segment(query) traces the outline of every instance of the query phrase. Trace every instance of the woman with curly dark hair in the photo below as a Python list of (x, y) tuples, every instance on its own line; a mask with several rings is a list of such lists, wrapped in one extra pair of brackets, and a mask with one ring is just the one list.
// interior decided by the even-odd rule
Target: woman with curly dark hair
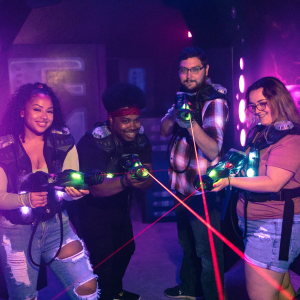
[(63, 206), (63, 199), (68, 201), (76, 200), (89, 192), (85, 190), (78, 190), (72, 187), (65, 188), (65, 192), (60, 194), (54, 190), (27, 192), (22, 191), (23, 184), (27, 179), (29, 174), (41, 171), (48, 173), (58, 173), (68, 169), (79, 170), (77, 151), (73, 139), (65, 125), (59, 101), (53, 91), (46, 84), (38, 83), (32, 84), (27, 84), (20, 87), (9, 102), (7, 111), (2, 120), (0, 143), (0, 253), (2, 268), (6, 281), (10, 299), (37, 299), (37, 280), (41, 258), (45, 261), (67, 289), (71, 299), (98, 299), (98, 291), (96, 277), (93, 273), (82, 243), (70, 226), (68, 216)]
[[(213, 191), (218, 191), (229, 185), (233, 186), (242, 190), (237, 206), (237, 211), (240, 227), (244, 233), (245, 253), (245, 270), (247, 291), (251, 300), (275, 300), (292, 299), (294, 291), (290, 281), (288, 270), (290, 265), (300, 253), (300, 158), (299, 154), (300, 136), (300, 115), (290, 94), (282, 82), (275, 77), (264, 77), (252, 84), (247, 90), (246, 97), (248, 110), (252, 120), (258, 123), (248, 134), (245, 150), (249, 153), (249, 163), (247, 169), (247, 176), (222, 179), (215, 183)], [(279, 286), (281, 286), (285, 293), (280, 292)], [(266, 280), (265, 276), (270, 278), (274, 281)]]

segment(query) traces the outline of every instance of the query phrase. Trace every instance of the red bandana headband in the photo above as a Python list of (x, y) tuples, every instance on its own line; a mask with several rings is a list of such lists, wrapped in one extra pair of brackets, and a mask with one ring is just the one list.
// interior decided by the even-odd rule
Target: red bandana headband
[(141, 115), (141, 109), (137, 107), (131, 107), (129, 108), (122, 108), (116, 111), (108, 113), (113, 117), (120, 117), (128, 115)]

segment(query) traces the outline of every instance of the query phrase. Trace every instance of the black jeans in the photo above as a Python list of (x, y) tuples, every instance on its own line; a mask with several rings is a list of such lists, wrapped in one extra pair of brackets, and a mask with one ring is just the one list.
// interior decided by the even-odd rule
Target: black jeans
[[(215, 273), (212, 258), (207, 227), (182, 205), (179, 205), (175, 210), (177, 221), (178, 236), (179, 242), (184, 251), (183, 259), (180, 271), (181, 286), (186, 293), (191, 296), (201, 296), (204, 294), (206, 300), (219, 300), (215, 277)], [(205, 193), (206, 197), (211, 225), (220, 232), (221, 220), (221, 214), (217, 198), (215, 193)], [(224, 287), (224, 268), (223, 245), (221, 240), (213, 234), (214, 241), (218, 264), (220, 272), (222, 284)], [(205, 216), (202, 197), (201, 195), (188, 198), (185, 202), (188, 205), (205, 220)], [(187, 197), (177, 192), (177, 196), (182, 200)]]
[[(99, 208), (91, 206), (85, 207), (85, 212), (80, 211), (80, 221), (82, 237), (90, 254), (90, 260), (94, 268), (94, 272), (98, 277), (98, 283), (101, 290), (101, 300), (112, 300), (114, 296), (122, 290), (122, 280), (132, 255), (133, 255), (135, 248), (135, 244), (133, 240), (118, 252), (115, 252), (133, 237), (132, 225), (129, 213), (126, 208), (122, 207)], [(112, 256), (108, 258), (111, 254)]]

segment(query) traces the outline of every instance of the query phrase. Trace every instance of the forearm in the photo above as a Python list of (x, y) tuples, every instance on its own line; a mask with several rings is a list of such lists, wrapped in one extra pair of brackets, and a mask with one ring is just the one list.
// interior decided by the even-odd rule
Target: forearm
[(8, 193), (4, 191), (0, 191), (0, 209), (3, 210), (11, 210), (19, 208), (24, 206), (31, 207), (30, 197), (30, 193), (20, 195), (11, 193)]
[(91, 193), (94, 197), (108, 197), (116, 194), (124, 190), (124, 188), (121, 184), (120, 177), (116, 177), (114, 178), (105, 178), (103, 182), (103, 183), (96, 185), (90, 187), (89, 189)]
[(252, 192), (259, 192), (257, 193), (264, 192), (262, 193), (278, 192), (282, 187), (282, 186), (272, 180), (270, 177), (266, 176), (258, 176), (254, 177), (236, 177), (230, 178), (230, 185), (234, 187)]
[(161, 121), (161, 125), (160, 129), (161, 135), (162, 137), (166, 137), (172, 134), (175, 124), (175, 119), (167, 114)]
[(216, 141), (205, 133), (203, 129), (199, 126), (197, 122), (193, 122), (192, 127), (193, 128), (188, 128), (189, 133), (194, 136), (196, 145), (200, 148), (200, 149), (210, 160), (214, 160), (217, 156), (218, 155), (220, 150)]

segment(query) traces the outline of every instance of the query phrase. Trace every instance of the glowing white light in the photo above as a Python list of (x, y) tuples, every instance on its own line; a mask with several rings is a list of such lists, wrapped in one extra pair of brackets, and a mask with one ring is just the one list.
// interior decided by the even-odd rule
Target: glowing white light
[(240, 128), (239, 124), (237, 124), (237, 130), (241, 129)]
[(192, 36), (192, 34), (189, 30), (188, 32), (188, 37), (191, 38)]
[(23, 215), (26, 215), (30, 213), (30, 208), (29, 207), (23, 206), (22, 208), (21, 206), (21, 211)]
[(245, 87), (245, 79), (243, 75), (241, 75), (239, 79), (239, 88), (241, 93), (244, 93)]
[(246, 137), (246, 133), (245, 129), (242, 129), (240, 135), (240, 142), (242, 146), (245, 146)]
[(239, 100), (239, 94), (237, 92), (236, 97), (236, 99)]
[(254, 170), (251, 168), (247, 170), (247, 177), (254, 177)]
[(56, 198), (59, 202), (62, 201), (64, 193), (64, 191), (56, 190), (55, 192)]
[(243, 99), (242, 99), (239, 104), (239, 118), (242, 124), (243, 122), (244, 124), (246, 117), (245, 111), (246, 103), (244, 99)]
[(240, 58), (240, 69), (243, 70), (244, 68), (244, 62), (243, 58)]

